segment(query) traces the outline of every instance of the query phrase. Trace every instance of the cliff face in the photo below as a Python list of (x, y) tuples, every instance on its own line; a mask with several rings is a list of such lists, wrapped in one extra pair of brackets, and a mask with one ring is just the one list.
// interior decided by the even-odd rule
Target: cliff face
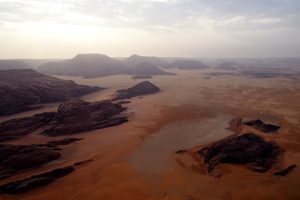
[(8, 115), (32, 109), (32, 105), (44, 103), (56, 102), (63, 101), (69, 98), (74, 97), (78, 97), (82, 95), (90, 93), (102, 89), (99, 87), (94, 87), (82, 85), (77, 84), (72, 81), (62, 80), (57, 78), (42, 74), (30, 69), (18, 69), (14, 70), (0, 70), (0, 116)]

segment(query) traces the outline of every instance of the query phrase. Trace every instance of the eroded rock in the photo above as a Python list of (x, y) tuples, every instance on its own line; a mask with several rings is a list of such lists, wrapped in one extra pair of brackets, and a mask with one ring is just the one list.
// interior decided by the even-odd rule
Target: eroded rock
[(47, 147), (42, 147), (35, 145), (6, 145), (2, 144), (0, 147), (0, 175), (3, 179), (13, 175), (19, 171), (32, 168), (38, 167), (56, 159), (60, 157), (60, 153)]
[(119, 90), (118, 89), (116, 98), (114, 100), (124, 99), (128, 99), (134, 97), (144, 95), (156, 93), (160, 91), (160, 89), (156, 86), (150, 82), (148, 81), (144, 81), (130, 88), (122, 90)]
[(49, 123), (53, 120), (55, 116), (55, 112), (45, 112), (47, 113), (37, 114), (31, 117), (27, 117), (9, 120), (4, 122), (0, 123), (0, 141), (4, 141), (16, 139), (33, 132)]
[(43, 144), (23, 145), (0, 144), (0, 179), (4, 179), (14, 175), (18, 172), (26, 169), (35, 168), (50, 162), (54, 160), (59, 158), (61, 154), (58, 151), (58, 147), (62, 145), (66, 145), (77, 141), (82, 139), (76, 138), (67, 138), (55, 141), (51, 141), (47, 143)]
[(242, 164), (247, 164), (252, 171), (263, 172), (268, 171), (272, 166), (276, 162), (279, 155), (282, 151), (280, 147), (275, 143), (266, 141), (261, 137), (251, 133), (250, 133), (239, 136), (237, 136), (230, 138), (224, 139), (213, 144), (199, 151), (199, 153), (204, 157), (204, 162), (207, 166), (208, 172), (212, 172), (217, 165), (221, 163)]
[(243, 123), (245, 124), (245, 125), (254, 127), (255, 128), (265, 133), (270, 133), (274, 132), (273, 133), (278, 131), (281, 127), (276, 125), (269, 124), (265, 124), (262, 120), (258, 119), (256, 120), (251, 120)]
[(121, 104), (113, 103), (109, 101), (89, 102), (84, 102), (84, 101), (75, 99), (64, 103), (60, 105), (57, 112), (53, 112), (38, 114), (31, 117), (22, 118), (16, 119), (11, 120), (0, 123), (0, 141), (5, 141), (15, 139), (31, 133), (39, 129), (44, 134), (51, 136), (72, 134), (91, 130), (104, 128), (121, 124), (128, 121), (126, 117), (121, 117), (118, 115), (126, 109)]
[(93, 103), (86, 102), (79, 100), (73, 100), (60, 105), (56, 114), (53, 120), (48, 124), (46, 128), (42, 133), (51, 136), (72, 134), (91, 130), (104, 128), (121, 124), (128, 121), (126, 117), (118, 117), (118, 115), (126, 109), (119, 104), (114, 104), (109, 101), (91, 102)]
[(18, 181), (8, 183), (1, 186), (0, 187), (0, 192), (3, 193), (7, 193), (12, 194), (24, 192), (28, 191), (32, 189), (46, 185), (56, 180), (57, 179), (67, 175), (74, 171), (75, 168), (73, 166), (69, 166), (67, 167), (55, 169), (51, 171), (37, 175), (32, 176)]
[(285, 176), (291, 172), (295, 167), (296, 169), (296, 164), (293, 164), (285, 168), (274, 173), (273, 174), (273, 175), (278, 176)]
[(56, 102), (64, 101), (70, 98), (78, 97), (89, 93), (97, 91), (104, 88), (87, 86), (83, 85), (79, 85), (72, 81), (67, 80), (63, 80), (53, 77), (39, 73), (31, 69), (17, 69), (13, 70), (0, 70), (0, 116), (6, 115), (10, 115), (15, 113), (22, 112), (27, 110), (36, 109), (37, 107), (32, 105), (45, 103)]

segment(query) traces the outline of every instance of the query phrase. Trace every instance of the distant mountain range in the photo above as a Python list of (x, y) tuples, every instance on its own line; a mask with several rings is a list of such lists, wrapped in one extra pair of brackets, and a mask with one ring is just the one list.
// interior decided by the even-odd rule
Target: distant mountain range
[(122, 74), (149, 76), (158, 75), (170, 75), (175, 74), (167, 71), (172, 69), (195, 70), (207, 69), (211, 66), (215, 66), (215, 69), (232, 70), (256, 67), (259, 68), (264, 67), (268, 67), (288, 68), (294, 71), (300, 71), (300, 58), (280, 58), (248, 59), (201, 59), (201, 61), (198, 59), (166, 58), (152, 57), (147, 56), (133, 55), (127, 58), (112, 58), (108, 56), (100, 54), (77, 54), (74, 58), (65, 60), (29, 59), (5, 60), (0, 60), (0, 70), (13, 69), (26, 69), (30, 68), (37, 69), (37, 71), (48, 74), (57, 75), (64, 75), (90, 77), (99, 77), (111, 75)]
[(120, 74), (143, 75), (174, 75), (174, 73), (168, 72), (163, 69), (173, 68), (184, 69), (205, 69), (210, 67), (198, 61), (190, 60), (177, 60), (170, 64), (163, 59), (156, 57), (149, 57), (145, 56), (133, 55), (124, 60), (115, 59), (101, 54), (78, 54), (72, 59), (59, 62), (53, 62), (47, 63), (39, 67), (37, 70), (44, 73), (59, 75), (68, 75), (90, 77), (98, 77), (110, 75)]
[(98, 54), (78, 54), (72, 59), (59, 62), (50, 62), (43, 65), (36, 70), (45, 73), (59, 75), (83, 76), (88, 77), (94, 77), (111, 75), (116, 74), (121, 74), (125, 73), (125, 69), (122, 63), (122, 61), (108, 57), (109, 56)]
[(54, 62), (63, 61), (60, 59), (12, 59), (8, 60), (0, 60), (0, 70), (18, 69), (35, 69), (46, 63), (50, 62)]
[(72, 59), (59, 62), (53, 62), (47, 63), (39, 67), (37, 70), (44, 73), (59, 75), (83, 76), (88, 78), (95, 77), (100, 77), (104, 76), (120, 74), (143, 75), (171, 75), (174, 73), (167, 72), (160, 68), (161, 67), (168, 65), (168, 63), (160, 58), (152, 57), (147, 57), (135, 55), (131, 56), (125, 60), (120, 60), (109, 57), (105, 55), (99, 54), (78, 54)]

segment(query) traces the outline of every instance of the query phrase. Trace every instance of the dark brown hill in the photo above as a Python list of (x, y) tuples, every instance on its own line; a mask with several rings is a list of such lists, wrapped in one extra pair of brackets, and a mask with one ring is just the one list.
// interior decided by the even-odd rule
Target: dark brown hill
[(57, 78), (42, 74), (30, 69), (19, 69), (15, 70), (0, 70), (0, 116), (12, 114), (32, 109), (32, 105), (44, 103), (57, 102), (66, 100), (72, 97), (77, 97), (102, 89), (99, 87), (94, 87), (76, 84), (73, 81), (63, 80)]

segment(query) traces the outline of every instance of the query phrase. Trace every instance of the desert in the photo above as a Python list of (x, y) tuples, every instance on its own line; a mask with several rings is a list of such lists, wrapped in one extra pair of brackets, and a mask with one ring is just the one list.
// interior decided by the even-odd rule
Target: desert
[[(66, 199), (143, 199), (238, 199), (243, 198), (252, 199), (254, 190), (256, 199), (265, 199), (270, 198), (279, 199), (286, 198), (295, 199), (299, 197), (299, 168), (295, 167), (283, 176), (276, 176), (275, 173), (292, 165), (299, 166), (299, 138), (297, 134), (299, 130), (299, 79), (292, 79), (284, 77), (266, 78), (257, 78), (246, 75), (229, 75), (213, 76), (209, 79), (202, 79), (210, 73), (217, 73), (220, 69), (208, 69), (192, 70), (171, 69), (175, 76), (156, 76), (151, 79), (151, 83), (158, 87), (159, 91), (153, 94), (139, 94), (123, 104), (126, 108), (125, 112), (128, 122), (115, 126), (103, 129), (99, 129), (72, 134), (72, 138), (85, 138), (71, 144), (60, 146), (60, 156), (54, 161), (36, 168), (24, 169), (13, 176), (0, 181), (3, 185), (60, 168), (71, 166), (75, 163), (87, 160), (91, 160), (67, 175), (52, 182), (45, 186), (12, 195), (7, 193), (3, 189), (1, 196), (6, 199), (44, 199), (49, 198)], [(277, 143), (279, 158), (263, 172), (253, 171), (242, 165), (236, 164), (220, 163), (212, 173), (205, 168), (205, 163), (201, 162), (201, 156), (194, 156), (199, 149), (228, 137), (239, 134), (246, 134), (250, 132), (267, 141)], [(56, 76), (61, 79), (72, 80), (78, 84), (90, 85), (107, 88), (81, 97), (82, 101), (91, 102), (102, 101), (108, 99), (114, 100), (117, 92), (136, 85), (140, 81), (131, 79), (131, 75), (116, 75), (98, 78), (84, 78), (68, 76)], [(47, 136), (36, 131), (19, 138), (2, 142), (6, 145), (32, 145), (70, 137), (69, 135)], [(46, 107), (1, 118), (2, 123), (10, 118), (28, 117), (34, 114), (57, 110), (60, 103)], [(233, 129), (229, 122), (236, 117), (248, 119), (259, 119), (263, 121), (247, 121), (243, 124), (236, 122)], [(266, 133), (265, 129), (261, 130), (262, 124), (266, 126), (273, 124), (280, 125), (280, 129), (271, 129), (277, 133)], [(284, 90), (286, 95), (281, 95)]]
[(0, 0), (0, 200), (206, 200), (300, 200), (300, 0), (294, 0), (108, 0)]

